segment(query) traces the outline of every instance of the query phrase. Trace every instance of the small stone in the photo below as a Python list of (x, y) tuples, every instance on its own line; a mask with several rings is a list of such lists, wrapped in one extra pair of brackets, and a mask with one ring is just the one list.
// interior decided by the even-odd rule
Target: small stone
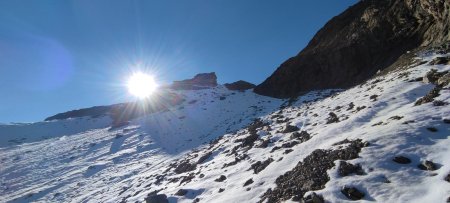
[(283, 153), (284, 154), (288, 154), (292, 152), (294, 150), (290, 149), (286, 149)]
[(325, 202), (322, 196), (320, 195), (315, 194), (317, 193), (312, 192), (312, 193), (305, 197), (301, 200), (301, 203), (323, 203)]
[(187, 194), (188, 191), (184, 189), (180, 189), (174, 194), (178, 196), (183, 196)]
[(409, 158), (402, 156), (397, 156), (395, 157), (394, 157), (393, 161), (400, 164), (407, 164), (411, 163), (411, 160)]
[(217, 192), (221, 193), (226, 189), (222, 188), (219, 188), (219, 191)]
[(222, 182), (227, 179), (226, 176), (222, 175), (218, 178), (214, 180), (217, 182)]
[(357, 189), (354, 187), (347, 187), (345, 185), (341, 191), (346, 197), (352, 200), (358, 200), (362, 199), (365, 195), (365, 194), (361, 192)]
[(427, 127), (427, 131), (428, 130), (431, 132), (436, 132), (439, 130), (437, 128), (433, 127)]
[(432, 162), (427, 160), (428, 161), (425, 161), (418, 165), (418, 168), (422, 170), (424, 170), (433, 171), (437, 169), (436, 165)]
[(339, 119), (335, 113), (331, 112), (330, 111), (329, 116), (327, 119), (326, 124), (335, 123), (339, 122)]
[(445, 181), (450, 182), (450, 172), (444, 179)]
[(254, 181), (253, 182), (252, 178), (249, 179), (245, 182), (243, 186), (244, 186), (244, 187), (253, 183)]

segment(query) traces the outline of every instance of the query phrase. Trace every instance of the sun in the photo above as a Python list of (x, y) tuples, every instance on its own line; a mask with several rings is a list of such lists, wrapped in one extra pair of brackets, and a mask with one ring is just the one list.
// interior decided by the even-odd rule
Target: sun
[(155, 90), (156, 90), (158, 86), (154, 79), (154, 77), (150, 75), (141, 72), (137, 72), (132, 75), (128, 80), (127, 86), (128, 88), (129, 93), (139, 98), (146, 98), (153, 94)]

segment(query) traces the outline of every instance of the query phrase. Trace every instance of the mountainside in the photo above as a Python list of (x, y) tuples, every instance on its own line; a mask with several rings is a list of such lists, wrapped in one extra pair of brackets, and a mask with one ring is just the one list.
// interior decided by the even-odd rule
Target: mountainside
[(266, 80), (255, 88), (256, 93), (269, 96), (281, 98), (295, 97), (308, 91), (330, 88), (347, 88), (369, 79), (378, 71), (386, 68), (398, 60), (397, 59), (408, 51), (423, 46), (437, 45), (450, 40), (450, 2), (442, 0), (365, 0), (359, 2), (331, 20), (316, 34), (306, 47), (298, 55), (287, 60)]
[(448, 105), (450, 101), (450, 65), (445, 64), (450, 55), (436, 50), (417, 53), (413, 65), (384, 74), (348, 90), (329, 90), (313, 91), (295, 99), (283, 100), (258, 95), (250, 91), (231, 91), (222, 86), (199, 90), (175, 90), (171, 92), (180, 96), (183, 102), (161, 111), (133, 119), (126, 126), (111, 128), (111, 117), (84, 117), (27, 124), (0, 125), (0, 202), (157, 202), (161, 200), (171, 202), (276, 202), (301, 200), (319, 202), (323, 199), (330, 202), (345, 202), (354, 199), (363, 202), (445, 202), (450, 196), (450, 121)]

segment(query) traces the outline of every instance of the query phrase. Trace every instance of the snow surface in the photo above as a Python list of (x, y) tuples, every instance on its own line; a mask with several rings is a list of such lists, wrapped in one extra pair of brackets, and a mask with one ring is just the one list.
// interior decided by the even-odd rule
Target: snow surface
[[(191, 202), (197, 198), (202, 202), (257, 202), (267, 189), (276, 187), (275, 181), (277, 177), (289, 171), (313, 151), (317, 149), (332, 149), (332, 144), (345, 139), (361, 139), (370, 143), (368, 147), (363, 148), (358, 158), (347, 162), (361, 164), (366, 174), (339, 177), (336, 166), (327, 172), (330, 178), (324, 189), (315, 192), (330, 202), (345, 202), (349, 201), (340, 191), (343, 186), (354, 186), (366, 194), (360, 202), (445, 202), (450, 195), (450, 183), (443, 180), (450, 172), (450, 125), (442, 121), (450, 118), (450, 106), (435, 106), (429, 103), (414, 107), (414, 102), (433, 88), (432, 84), (407, 81), (422, 76), (432, 68), (442, 71), (450, 69), (448, 65), (434, 66), (423, 64), (407, 70), (395, 72), (370, 80), (363, 84), (344, 91), (334, 90), (314, 91), (300, 97), (289, 106), (287, 101), (257, 95), (249, 91), (242, 92), (230, 91), (221, 86), (211, 89), (176, 92), (186, 98), (185, 102), (168, 110), (134, 120), (126, 127), (111, 129), (109, 118), (83, 118), (27, 124), (0, 125), (0, 202), (143, 202), (148, 193), (155, 191), (167, 195), (170, 202)], [(268, 148), (238, 149), (249, 155), (245, 159), (225, 168), (223, 164), (232, 162), (236, 159), (227, 153), (239, 144), (239, 140), (248, 136), (246, 128), (257, 117), (271, 125), (258, 130), (259, 139), (272, 139)], [(272, 148), (290, 140), (291, 133), (280, 133), (287, 122), (279, 121), (273, 115), (282, 115), (291, 125), (295, 125), (311, 134), (311, 139), (293, 147), (292, 152), (285, 154), (283, 149), (270, 152)], [(205, 161), (198, 164), (195, 170), (179, 174), (174, 173), (171, 165), (187, 158), (193, 164), (203, 155), (209, 153), (213, 154)], [(257, 161), (263, 161), (268, 158), (275, 160), (257, 175), (249, 168)], [(437, 163), (438, 169), (434, 171), (418, 170), (417, 165), (426, 159)], [(401, 165), (392, 161), (393, 156), (404, 155), (412, 160), (411, 164)], [(444, 88), (436, 99), (450, 102), (450, 88)], [(341, 122), (325, 124), (330, 111), (337, 114)], [(428, 54), (419, 58), (428, 61), (440, 55)], [(189, 192), (184, 196), (175, 196), (176, 192), (182, 188)], [(214, 180), (223, 174), (228, 178), (221, 183)], [(207, 144), (220, 136), (224, 136), (214, 145)], [(245, 187), (243, 183), (250, 178), (255, 182)], [(182, 178), (193, 176), (191, 181), (180, 183)], [(435, 127), (438, 132), (429, 132), (428, 127)], [(352, 109), (347, 109), (351, 102), (355, 105)], [(371, 99), (371, 95), (379, 95), (376, 99)], [(224, 192), (218, 192), (219, 188), (223, 188)], [(400, 116), (399, 121), (393, 116)]]

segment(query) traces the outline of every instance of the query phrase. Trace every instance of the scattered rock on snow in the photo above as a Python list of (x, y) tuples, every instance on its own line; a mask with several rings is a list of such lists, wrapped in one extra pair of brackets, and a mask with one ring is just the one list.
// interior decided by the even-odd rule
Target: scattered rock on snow
[(397, 156), (395, 157), (394, 157), (393, 161), (400, 164), (407, 164), (411, 163), (411, 160), (409, 158), (402, 156)]
[(209, 158), (212, 154), (212, 152), (209, 152), (205, 154), (206, 155), (201, 156), (197, 162), (197, 164), (201, 164), (202, 163)]
[(274, 161), (272, 158), (270, 158), (266, 159), (267, 160), (260, 162), (262, 161), (257, 161), (256, 163), (252, 164), (250, 169), (253, 169), (254, 173), (257, 174), (263, 170), (271, 163)]
[(218, 178), (214, 180), (217, 182), (222, 182), (227, 179), (226, 176), (222, 175)]
[(439, 86), (437, 86), (435, 87), (423, 97), (419, 99), (415, 102), (415, 106), (416, 106), (427, 103), (434, 101), (434, 98), (439, 96), (440, 95), (439, 93), (442, 88)]
[(439, 130), (437, 128), (433, 127), (427, 127), (426, 129), (431, 132), (436, 132)]
[(196, 165), (194, 164), (192, 164), (188, 161), (186, 160), (182, 162), (175, 168), (174, 172), (178, 174), (180, 174), (186, 172), (191, 171), (196, 169)]
[(327, 119), (326, 124), (335, 123), (339, 122), (339, 119), (335, 113), (331, 112), (330, 111), (329, 116)]
[(281, 132), (284, 133), (289, 133), (294, 132), (299, 130), (300, 129), (296, 126), (291, 125), (287, 124), (286, 125), (283, 131)]
[(450, 84), (450, 73), (446, 73), (446, 74), (439, 78), (437, 82), (437, 85), (444, 87), (445, 87)]
[(445, 181), (450, 182), (450, 172), (444, 179)]
[(431, 61), (430, 62), (429, 64), (432, 65), (450, 65), (450, 57), (448, 56), (446, 57), (437, 57)]
[(345, 161), (340, 161), (339, 167), (338, 168), (338, 172), (340, 176), (347, 176), (353, 173), (357, 174), (358, 175), (363, 175), (364, 173), (363, 169), (362, 168), (359, 164), (355, 165), (347, 162)]
[(436, 84), (439, 78), (443, 75), (442, 73), (438, 73), (436, 69), (432, 69), (428, 72), (427, 72), (423, 78), (423, 82), (426, 83)]
[(403, 118), (403, 116), (401, 116), (395, 115), (397, 116), (393, 116), (388, 119), (396, 120), (399, 120)]
[(424, 170), (433, 171), (437, 169), (436, 165), (432, 162), (427, 160), (423, 162), (418, 165), (418, 168), (422, 170)]
[(254, 181), (253, 182), (252, 178), (248, 179), (244, 184), (243, 187), (247, 186), (253, 183)]
[(223, 188), (219, 188), (218, 192), (220, 193), (226, 190)]
[(186, 195), (188, 191), (184, 189), (180, 189), (174, 194), (177, 196), (182, 196)]
[[(303, 203), (325, 203), (324, 198), (320, 195), (315, 194), (317, 193), (312, 192), (312, 193), (303, 198), (302, 198), (300, 202)], [(293, 199), (294, 200), (295, 196)]]
[(267, 190), (261, 198), (260, 202), (278, 202), (289, 199), (294, 196), (303, 197), (304, 194), (309, 191), (323, 189), (329, 180), (327, 170), (331, 169), (334, 165), (334, 161), (339, 160), (348, 160), (357, 158), (362, 147), (366, 146), (362, 140), (359, 139), (355, 140), (344, 140), (335, 144), (347, 144), (342, 148), (334, 150), (330, 150), (316, 149), (302, 161), (297, 164), (293, 169), (278, 177), (275, 182), (277, 186), (276, 188)]
[(305, 131), (300, 131), (302, 132), (295, 132), (289, 137), (292, 139), (296, 139), (300, 141), (300, 142), (304, 142), (310, 139), (310, 135), (309, 133)]
[(365, 194), (361, 192), (356, 188), (354, 187), (350, 187), (344, 186), (341, 191), (346, 197), (352, 200), (362, 200), (360, 199), (364, 198)]
[(146, 203), (169, 203), (169, 202), (166, 195), (164, 194), (154, 194), (147, 196), (145, 199)]

